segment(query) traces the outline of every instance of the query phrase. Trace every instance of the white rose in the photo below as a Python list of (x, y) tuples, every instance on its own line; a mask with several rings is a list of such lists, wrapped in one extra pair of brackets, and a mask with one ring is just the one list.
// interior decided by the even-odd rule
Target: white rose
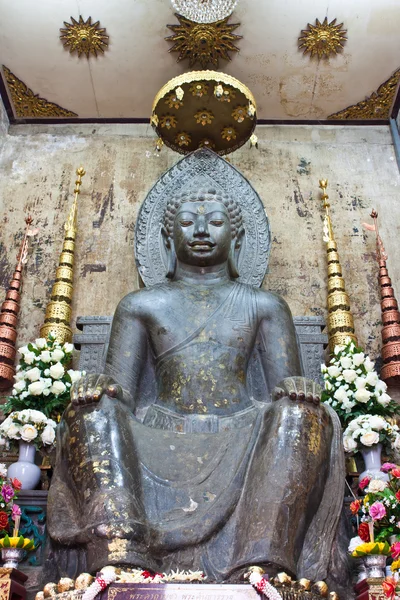
[(359, 366), (363, 364), (365, 357), (364, 353), (362, 352), (354, 354), (352, 358), (354, 366), (358, 367)]
[(7, 436), (8, 437), (12, 439), (20, 439), (20, 437), (21, 427), (16, 425), (17, 424), (12, 423), (8, 428), (9, 429), (5, 432)]
[(39, 356), (40, 360), (45, 363), (49, 363), (51, 360), (51, 356), (50, 351), (46, 350), (44, 352), (43, 350)]
[(361, 389), (359, 389), (355, 392), (354, 396), (357, 401), (358, 402), (363, 403), (367, 403), (371, 395), (371, 393), (362, 387)]
[(19, 371), (14, 377), (15, 381), (20, 381), (24, 379), (25, 377), (25, 371)]
[(329, 366), (327, 370), (330, 377), (338, 377), (341, 373), (341, 369), (340, 369), (335, 365)]
[(45, 445), (49, 445), (53, 444), (55, 437), (55, 433), (54, 429), (51, 425), (47, 425), (44, 429), (41, 435), (41, 439)]
[(67, 353), (71, 353), (74, 349), (74, 345), (70, 343), (65, 343), (63, 346), (64, 351)]
[(352, 433), (359, 428), (359, 425), (357, 419), (353, 419), (348, 425), (346, 429), (345, 434), (348, 432), (348, 434)]
[(336, 390), (334, 394), (334, 398), (340, 402), (342, 402), (345, 400), (347, 400), (347, 393), (344, 387), (342, 386)]
[(24, 380), (19, 380), (21, 381), (16, 382), (13, 387), (17, 392), (20, 392), (24, 390), (26, 386), (26, 384)]
[(54, 428), (58, 427), (57, 426), (57, 423), (53, 420), (49, 418), (47, 420), (47, 425), (52, 426)]
[(0, 463), (0, 476), (4, 478), (7, 476), (7, 468), (5, 464), (6, 463)]
[(398, 450), (400, 449), (400, 435), (396, 435), (396, 436), (392, 444), (393, 449)]
[(366, 377), (366, 381), (368, 385), (375, 387), (379, 380), (379, 378), (376, 372), (374, 371), (370, 372), (368, 372)]
[(321, 373), (326, 373), (327, 371), (327, 367), (324, 363), (322, 364), (321, 365)]
[(370, 356), (367, 356), (364, 363), (364, 366), (368, 373), (374, 370), (374, 364), (369, 357)]
[(343, 371), (343, 375), (344, 379), (347, 383), (351, 383), (355, 381), (357, 379), (357, 375), (355, 370), (351, 369), (346, 369), (344, 370)]
[(53, 379), (60, 379), (64, 374), (64, 369), (63, 365), (59, 362), (56, 363), (50, 367), (50, 374)]
[(24, 441), (29, 442), (36, 438), (38, 434), (37, 428), (30, 424), (25, 424), (21, 429), (21, 437)]
[(42, 349), (46, 347), (47, 346), (47, 342), (45, 338), (37, 338), (35, 341), (35, 343), (38, 349)]
[(53, 361), (59, 361), (63, 359), (65, 355), (63, 351), (61, 349), (57, 348), (51, 353), (51, 357)]
[(24, 355), (24, 359), (27, 364), (32, 364), (36, 358), (36, 355), (32, 352), (28, 352)]
[(363, 434), (360, 438), (360, 443), (364, 445), (365, 446), (371, 446), (375, 444), (379, 443), (379, 435), (377, 432), (373, 431), (368, 431)]
[(40, 379), (41, 373), (40, 369), (38, 367), (34, 367), (34, 368), (27, 370), (24, 376), (32, 382), (36, 381)]
[(380, 392), (386, 392), (387, 388), (387, 384), (383, 381), (379, 379), (375, 386), (375, 391)]
[(344, 356), (340, 358), (340, 362), (343, 369), (351, 369), (352, 365), (352, 361), (351, 357), (345, 356)]
[(29, 352), (29, 350), (27, 346), (23, 346), (18, 349), (18, 352), (22, 355), (23, 355)]
[(333, 389), (333, 388), (332, 384), (328, 381), (325, 381), (325, 390), (329, 391)]
[(334, 354), (337, 355), (342, 351), (344, 347), (340, 345), (336, 345), (334, 348)]
[(374, 480), (371, 480), (366, 491), (371, 493), (375, 493), (383, 491), (387, 486), (387, 484), (385, 481), (377, 479), (372, 479)]
[(70, 369), (67, 372), (71, 379), (72, 384), (73, 383), (81, 378), (82, 374), (80, 371)]
[(40, 395), (42, 394), (45, 387), (44, 382), (41, 380), (32, 383), (28, 386), (28, 390), (30, 394), (35, 395)]
[(46, 396), (48, 396), (50, 393), (50, 388), (45, 388), (43, 391), (43, 395)]
[(377, 402), (383, 406), (387, 406), (390, 402), (391, 401), (391, 397), (388, 394), (384, 393), (377, 397)]
[(47, 418), (43, 412), (37, 410), (31, 409), (30, 412), (30, 420), (35, 423), (47, 423)]
[(379, 431), (387, 428), (387, 423), (385, 419), (381, 417), (375, 415), (371, 415), (373, 416), (370, 416), (369, 421), (370, 428)]
[(54, 382), (50, 389), (50, 392), (58, 396), (64, 392), (65, 392), (66, 388), (65, 384), (61, 381), (54, 381)]
[(348, 552), (350, 553), (354, 553), (353, 552), (356, 548), (364, 543), (362, 539), (358, 536), (351, 538), (348, 548)]
[(355, 383), (356, 388), (359, 389), (365, 388), (366, 384), (366, 379), (363, 377), (357, 377), (354, 383)]
[(357, 449), (357, 442), (351, 437), (343, 435), (343, 442), (344, 450), (347, 452), (351, 452)]

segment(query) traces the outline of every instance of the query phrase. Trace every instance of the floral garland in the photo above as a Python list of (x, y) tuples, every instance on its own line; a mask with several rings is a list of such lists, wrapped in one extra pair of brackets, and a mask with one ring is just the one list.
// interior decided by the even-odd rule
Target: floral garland
[(260, 593), (261, 593), (269, 600), (282, 600), (282, 597), (276, 589), (265, 579), (261, 573), (253, 570), (250, 574), (249, 579), (250, 584)]
[(113, 569), (109, 568), (104, 568), (96, 578), (94, 582), (90, 585), (82, 596), (82, 600), (93, 600), (100, 592), (104, 590), (112, 583), (116, 580), (116, 573)]

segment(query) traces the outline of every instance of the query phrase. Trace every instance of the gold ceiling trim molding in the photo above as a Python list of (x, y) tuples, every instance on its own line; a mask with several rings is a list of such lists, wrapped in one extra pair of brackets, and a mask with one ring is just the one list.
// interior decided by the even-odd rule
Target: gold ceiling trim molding
[(51, 102), (35, 93), (24, 83), (9, 70), (6, 66), (2, 65), (3, 74), (10, 94), (16, 117), (30, 118), (31, 117), (43, 117), (47, 118), (54, 117), (77, 117), (77, 114), (61, 107), (58, 104)]
[(317, 18), (314, 26), (308, 22), (307, 29), (301, 31), (301, 35), (298, 39), (299, 49), (303, 50), (303, 54), (310, 53), (311, 58), (316, 54), (320, 60), (322, 58), (327, 59), (331, 55), (335, 55), (342, 51), (344, 45), (347, 40), (346, 36), (347, 30), (343, 29), (343, 22), (336, 26), (336, 19), (333, 19), (329, 24), (326, 16), (322, 24)]
[(91, 19), (91, 15), (85, 22), (80, 14), (78, 22), (71, 16), (71, 23), (64, 21), (65, 28), (60, 29), (61, 34), (60, 37), (65, 49), (69, 49), (69, 53), (77, 52), (79, 57), (84, 53), (88, 59), (91, 53), (97, 57), (98, 52), (104, 54), (104, 50), (108, 48), (108, 43), (109, 37), (106, 33), (106, 29), (100, 27), (100, 22), (98, 21), (92, 24)]
[(188, 58), (190, 68), (198, 62), (203, 70), (211, 63), (217, 69), (219, 65), (219, 58), (230, 61), (229, 51), (239, 52), (239, 49), (233, 44), (244, 37), (233, 33), (240, 25), (240, 23), (230, 24), (228, 22), (230, 16), (218, 21), (211, 23), (199, 23), (192, 21), (182, 15), (176, 14), (175, 15), (179, 21), (179, 25), (166, 25), (175, 34), (164, 39), (175, 44), (169, 50), (169, 52), (179, 52), (177, 63)]
[(354, 119), (388, 119), (390, 116), (390, 111), (395, 98), (396, 91), (400, 78), (400, 69), (398, 69), (390, 78), (378, 87), (377, 91), (374, 91), (370, 96), (356, 104), (350, 106), (327, 117), (329, 119), (341, 120)]

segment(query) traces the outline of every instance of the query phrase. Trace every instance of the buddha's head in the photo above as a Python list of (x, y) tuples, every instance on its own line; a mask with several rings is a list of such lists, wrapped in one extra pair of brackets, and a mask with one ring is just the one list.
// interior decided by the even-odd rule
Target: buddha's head
[(238, 277), (237, 266), (237, 257), (244, 231), (242, 223), (242, 216), (240, 208), (236, 201), (227, 195), (211, 189), (207, 191), (202, 190), (185, 192), (169, 200), (164, 215), (163, 234), (167, 250), (170, 255), (170, 264), (167, 277), (174, 277), (176, 259), (185, 265), (204, 267), (211, 267), (228, 263), (231, 276)]

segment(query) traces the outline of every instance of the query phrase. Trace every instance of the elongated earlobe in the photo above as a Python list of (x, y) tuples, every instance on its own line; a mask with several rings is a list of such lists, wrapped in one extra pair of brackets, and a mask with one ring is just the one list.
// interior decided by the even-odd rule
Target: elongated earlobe
[(173, 279), (176, 269), (177, 260), (173, 241), (164, 227), (162, 227), (161, 232), (167, 253), (168, 261), (166, 277), (169, 279)]

